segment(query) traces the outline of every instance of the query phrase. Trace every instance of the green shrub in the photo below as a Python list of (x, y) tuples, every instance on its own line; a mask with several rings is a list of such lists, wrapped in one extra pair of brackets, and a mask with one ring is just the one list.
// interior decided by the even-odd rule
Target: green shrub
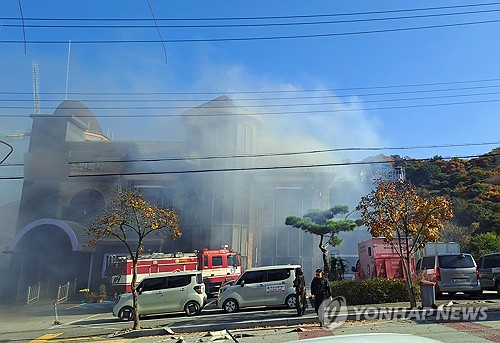
[(99, 295), (104, 297), (104, 299), (107, 295), (106, 286), (103, 284), (102, 283), (99, 287)]
[[(405, 279), (400, 279), (374, 278), (375, 279), (361, 280), (347, 280), (335, 281), (331, 283), (332, 296), (341, 296), (345, 297), (348, 305), (358, 305), (382, 303), (405, 302), (409, 301), (408, 293)], [(420, 288), (417, 282), (415, 280), (414, 285), (415, 294), (418, 302), (420, 299)]]
[(82, 296), (82, 302), (92, 303), (101, 302), (107, 298), (106, 287), (103, 283), (99, 287), (99, 294), (92, 292), (91, 293), (89, 289), (83, 289), (79, 290), (79, 292)]

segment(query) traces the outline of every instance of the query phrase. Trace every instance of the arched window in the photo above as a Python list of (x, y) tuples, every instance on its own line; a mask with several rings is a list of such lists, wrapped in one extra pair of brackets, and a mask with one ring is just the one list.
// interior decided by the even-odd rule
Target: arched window
[(74, 195), (71, 200), (70, 205), (66, 212), (66, 218), (71, 221), (82, 222), (87, 220), (95, 216), (100, 210), (104, 209), (105, 205), (105, 200), (102, 194), (98, 191), (94, 189), (85, 189)]

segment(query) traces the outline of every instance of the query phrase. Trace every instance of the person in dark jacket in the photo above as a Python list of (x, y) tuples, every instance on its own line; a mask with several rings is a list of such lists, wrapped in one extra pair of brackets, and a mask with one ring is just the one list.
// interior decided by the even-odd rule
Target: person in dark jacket
[(306, 306), (306, 285), (305, 280), (302, 269), (299, 267), (295, 269), (295, 278), (293, 284), (295, 288), (296, 298), (296, 307), (298, 316), (302, 316), (305, 312)]
[[(323, 301), (329, 299), (331, 296), (331, 292), (328, 280), (323, 277), (323, 273), (322, 269), (316, 269), (315, 277), (313, 279), (311, 283), (311, 299), (314, 299), (315, 310), (318, 315), (319, 308)], [(320, 325), (323, 325), (322, 321), (320, 321)], [(322, 316), (319, 317), (322, 318)]]

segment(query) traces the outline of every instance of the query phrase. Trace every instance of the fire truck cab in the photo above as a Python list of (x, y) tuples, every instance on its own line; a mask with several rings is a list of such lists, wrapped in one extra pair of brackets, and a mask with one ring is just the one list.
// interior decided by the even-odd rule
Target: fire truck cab
[(218, 250), (214, 250), (204, 249), (199, 252), (199, 258), (200, 268), (204, 281), (206, 285), (207, 293), (217, 293), (221, 285), (225, 282), (232, 280), (236, 280), (242, 273), (240, 256), (225, 246)]

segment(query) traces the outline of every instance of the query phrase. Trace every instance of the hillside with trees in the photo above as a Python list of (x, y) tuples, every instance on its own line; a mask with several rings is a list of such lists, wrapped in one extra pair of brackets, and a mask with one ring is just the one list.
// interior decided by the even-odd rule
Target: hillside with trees
[(442, 233), (442, 241), (459, 241), (465, 249), (476, 250), (477, 240), (476, 236), (488, 233), (492, 236), (500, 237), (500, 148), (497, 148), (479, 158), (465, 159), (456, 158), (449, 160), (444, 160), (441, 156), (436, 156), (430, 160), (422, 161), (411, 161), (396, 155), (392, 156), (396, 166), (404, 166), (406, 171), (406, 179), (412, 182), (424, 196), (446, 196), (450, 198), (454, 215), (449, 224)]

